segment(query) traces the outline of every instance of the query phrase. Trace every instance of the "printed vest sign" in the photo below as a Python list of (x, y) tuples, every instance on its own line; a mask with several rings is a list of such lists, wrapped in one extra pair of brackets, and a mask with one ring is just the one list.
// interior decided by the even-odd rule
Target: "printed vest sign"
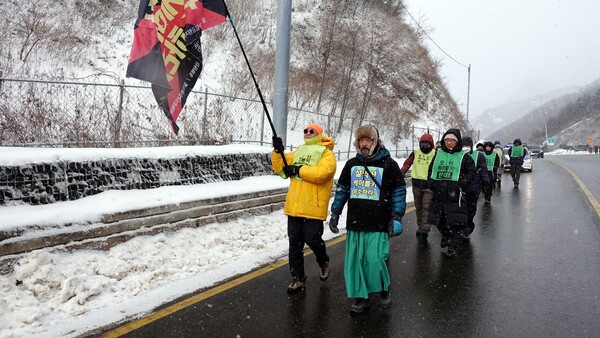
[[(294, 154), (293, 165), (301, 165), (316, 166), (319, 162), (323, 154), (327, 147), (320, 145), (301, 145)], [(278, 174), (284, 178), (286, 177), (283, 171)], [(303, 180), (299, 177), (294, 175), (294, 178), (298, 180)]]
[(463, 157), (466, 153), (465, 151), (461, 151), (456, 153), (451, 154), (444, 151), (438, 152), (434, 161), (431, 179), (436, 180), (446, 180), (451, 181), (458, 182), (459, 175)]
[[(364, 166), (354, 166), (351, 170), (351, 182), (350, 199), (362, 199), (378, 201), (380, 198), (381, 192), (377, 185), (366, 171)], [(382, 185), (383, 172), (383, 168), (367, 166), (368, 169), (376, 180), (379, 185)]]
[(511, 152), (511, 157), (516, 158), (525, 156), (524, 155), (524, 148), (521, 146), (513, 146)]
[(427, 180), (428, 170), (430, 164), (435, 154), (435, 150), (431, 150), (429, 153), (425, 153), (418, 149), (414, 151), (414, 157), (413, 164), (411, 172), (411, 178), (422, 180)]
[(487, 170), (490, 171), (492, 171), (494, 166), (495, 160), (498, 155), (494, 152), (493, 152), (490, 154), (489, 155), (484, 153), (484, 155), (486, 159)]

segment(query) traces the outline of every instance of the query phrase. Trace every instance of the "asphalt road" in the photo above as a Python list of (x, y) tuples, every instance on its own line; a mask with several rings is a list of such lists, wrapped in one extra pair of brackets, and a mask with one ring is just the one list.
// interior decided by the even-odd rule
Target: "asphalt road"
[[(600, 222), (590, 202), (572, 176), (563, 167), (553, 162), (561, 162), (575, 172), (597, 199), (600, 195), (600, 183), (597, 172), (600, 167), (600, 156), (548, 156), (534, 161), (533, 173), (522, 173), (520, 189), (513, 189), (509, 174), (505, 174), (502, 188), (494, 192), (491, 205), (485, 205), (481, 199), (474, 233), (455, 259), (446, 258), (439, 246), (441, 236), (437, 230), (433, 230), (427, 243), (420, 243), (415, 236), (416, 227), (414, 211), (404, 216), (406, 230), (400, 237), (392, 239), (391, 269), (393, 304), (388, 310), (380, 308), (377, 295), (372, 297), (372, 305), (365, 313), (353, 316), (349, 314), (350, 300), (346, 298), (343, 276), (344, 241), (329, 247), (333, 274), (326, 283), (318, 280), (318, 268), (311, 253), (305, 260), (309, 276), (307, 290), (289, 296), (285, 289), (291, 278), (285, 264), (221, 292), (213, 290), (209, 295), (198, 293), (203, 300), (193, 301), (170, 315), (148, 318), (117, 328), (128, 337), (438, 337), (600, 337)], [(108, 336), (120, 335), (118, 331), (111, 331)]]

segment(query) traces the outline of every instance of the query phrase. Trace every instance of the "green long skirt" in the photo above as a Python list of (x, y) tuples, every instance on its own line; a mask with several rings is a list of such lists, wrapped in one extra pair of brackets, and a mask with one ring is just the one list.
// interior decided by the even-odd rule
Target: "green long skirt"
[(348, 298), (368, 298), (370, 293), (385, 291), (389, 291), (390, 279), (389, 272), (386, 262), (389, 257), (389, 240), (388, 233), (378, 232), (351, 231), (350, 229), (347, 233), (344, 270), (344, 274)]

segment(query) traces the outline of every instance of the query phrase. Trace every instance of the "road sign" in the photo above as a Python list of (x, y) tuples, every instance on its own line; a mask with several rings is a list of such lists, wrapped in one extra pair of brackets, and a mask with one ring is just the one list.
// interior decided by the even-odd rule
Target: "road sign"
[(548, 137), (547, 141), (547, 145), (549, 146), (553, 146), (555, 143), (555, 137)]

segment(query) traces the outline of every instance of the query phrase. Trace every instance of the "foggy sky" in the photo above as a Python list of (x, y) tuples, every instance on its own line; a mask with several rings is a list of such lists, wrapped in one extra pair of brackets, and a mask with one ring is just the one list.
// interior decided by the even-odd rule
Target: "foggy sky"
[[(489, 108), (553, 90), (571, 86), (585, 86), (600, 77), (600, 0), (405, 0), (405, 4), (412, 15), (424, 28), (428, 28), (429, 36), (447, 53), (459, 62), (467, 66), (471, 63), (471, 81), (469, 117), (475, 116)], [(425, 36), (424, 40), (434, 58), (442, 61), (441, 75), (462, 112), (466, 115), (468, 70), (450, 59)], [(415, 28), (414, 22), (407, 15), (407, 21)]]

